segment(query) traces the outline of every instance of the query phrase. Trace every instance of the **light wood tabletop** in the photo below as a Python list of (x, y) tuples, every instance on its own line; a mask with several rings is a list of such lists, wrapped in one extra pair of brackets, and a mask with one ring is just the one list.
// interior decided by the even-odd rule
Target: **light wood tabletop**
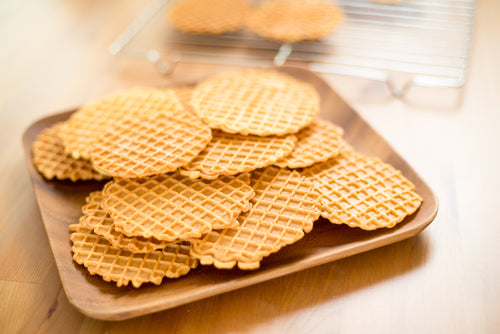
[(63, 289), (32, 186), (21, 143), (22, 134), (33, 122), (50, 114), (70, 109), (120, 88), (136, 86), (164, 86), (173, 83), (195, 81), (229, 66), (202, 64), (179, 64), (170, 76), (163, 76), (150, 64), (142, 61), (111, 56), (106, 49), (110, 43), (148, 2), (148, 0), (68, 1), (3, 0), (0, 6), (0, 127), (0, 176), (0, 333), (128, 333), (151, 332), (191, 333), (500, 333), (500, 222), (498, 215), (500, 120), (500, 2), (496, 0), (478, 0), (471, 62), (466, 85), (461, 90), (431, 89), (413, 92), (406, 101), (393, 98), (383, 84), (344, 76), (321, 75), (367, 122), (373, 126), (431, 187), (439, 199), (439, 212), (432, 224), (415, 237), (360, 254), (159, 312), (119, 322), (97, 320), (83, 315), (69, 301)]

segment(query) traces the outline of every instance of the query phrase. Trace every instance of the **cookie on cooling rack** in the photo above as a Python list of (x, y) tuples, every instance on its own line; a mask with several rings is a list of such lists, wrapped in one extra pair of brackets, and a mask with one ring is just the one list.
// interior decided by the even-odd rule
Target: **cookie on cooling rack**
[(215, 35), (235, 31), (243, 27), (247, 16), (251, 8), (250, 3), (246, 0), (179, 0), (172, 5), (167, 15), (167, 19), (171, 26), (180, 31), (193, 34), (204, 34)]
[(250, 15), (247, 21), (248, 28), (262, 38), (283, 42), (297, 42), (307, 40), (316, 40), (329, 34), (339, 25), (342, 19), (342, 12), (338, 7), (329, 2), (318, 0), (275, 0), (273, 1), (266, 1)]

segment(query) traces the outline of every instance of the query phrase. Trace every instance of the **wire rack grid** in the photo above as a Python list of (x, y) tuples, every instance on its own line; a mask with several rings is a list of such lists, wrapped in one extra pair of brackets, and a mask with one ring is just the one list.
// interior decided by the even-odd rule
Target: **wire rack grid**
[[(385, 82), (395, 96), (402, 97), (411, 86), (459, 88), (466, 82), (472, 40), (476, 0), (420, 0), (400, 1), (394, 4), (384, 4), (369, 0), (342, 0), (334, 1), (344, 13), (344, 21), (334, 33), (318, 41), (312, 41), (282, 44), (260, 38), (247, 30), (215, 36), (207, 36), (184, 34), (170, 28), (165, 18), (173, 0), (153, 0), (108, 48), (111, 54), (147, 60), (155, 64), (161, 73), (168, 74), (178, 62), (196, 62), (256, 66), (283, 65), (290, 61), (306, 62), (310, 70), (322, 73), (346, 75)], [(402, 85), (396, 85), (393, 80), (394, 73), (404, 73), (408, 79)]]

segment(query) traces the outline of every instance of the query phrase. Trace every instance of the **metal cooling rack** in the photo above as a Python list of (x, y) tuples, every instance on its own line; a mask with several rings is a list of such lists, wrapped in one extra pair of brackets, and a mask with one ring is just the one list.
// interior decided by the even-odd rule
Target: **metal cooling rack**
[[(403, 96), (411, 86), (459, 88), (465, 83), (468, 68), (475, 10), (475, 0), (419, 0), (403, 1), (393, 5), (381, 4), (367, 0), (340, 0), (335, 2), (344, 12), (344, 22), (335, 32), (319, 41), (282, 44), (262, 39), (245, 30), (234, 33), (217, 36), (204, 36), (184, 34), (169, 28), (166, 19), (166, 14), (173, 0), (155, 0), (127, 27), (109, 47), (111, 54), (148, 60), (156, 65), (161, 73), (168, 74), (178, 62), (194, 62), (257, 66), (282, 65), (290, 61), (306, 62), (312, 71), (353, 76), (385, 82), (395, 96)], [(407, 79), (397, 85), (393, 77), (403, 73)]]

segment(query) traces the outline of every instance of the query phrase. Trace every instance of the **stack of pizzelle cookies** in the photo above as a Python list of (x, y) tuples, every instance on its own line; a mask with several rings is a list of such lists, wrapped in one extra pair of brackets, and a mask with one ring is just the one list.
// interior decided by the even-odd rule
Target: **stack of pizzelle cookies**
[(378, 159), (359, 154), (343, 140), (343, 128), (317, 117), (321, 101), (313, 86), (282, 73), (267, 69), (245, 69), (209, 77), (194, 87), (167, 89), (140, 88), (118, 92), (81, 108), (66, 121), (42, 132), (33, 144), (34, 161), (41, 174), (48, 179), (67, 179), (72, 181), (109, 178), (103, 189), (89, 194), (78, 224), (70, 225), (73, 257), (76, 262), (85, 266), (91, 274), (97, 274), (119, 286), (131, 284), (137, 288), (147, 281), (159, 285), (164, 277), (176, 278), (186, 274), (200, 263), (222, 269), (240, 268), (246, 270), (257, 269), (264, 258), (297, 241), (313, 229), (314, 222), (321, 216), (333, 223), (369, 230), (392, 227), (417, 210), (422, 201), (413, 184), (392, 166)]

